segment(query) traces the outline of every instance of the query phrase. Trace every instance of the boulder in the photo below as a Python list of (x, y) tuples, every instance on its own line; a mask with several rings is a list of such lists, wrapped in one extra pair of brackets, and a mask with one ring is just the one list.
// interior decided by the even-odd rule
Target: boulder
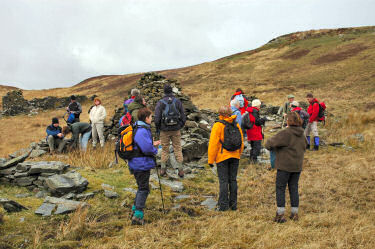
[(56, 204), (47, 203), (43, 203), (35, 212), (35, 214), (41, 215), (44, 216), (50, 216), (55, 209), (56, 208)]
[(118, 193), (113, 191), (108, 190), (104, 190), (104, 193), (105, 197), (109, 198), (110, 199), (114, 199), (119, 197)]
[(213, 197), (208, 197), (206, 200), (201, 203), (201, 206), (204, 206), (210, 210), (214, 210), (217, 204), (217, 201), (212, 198)]
[(76, 193), (80, 193), (84, 191), (87, 187), (88, 183), (87, 179), (83, 177), (77, 172), (72, 171), (65, 174), (59, 175), (54, 175), (50, 177), (49, 177), (45, 180), (45, 184), (49, 192), (50, 192), (54, 195), (60, 196), (71, 192)]
[(33, 184), (33, 180), (34, 181), (38, 178), (35, 176), (29, 176), (27, 177), (20, 177), (15, 179), (15, 183), (19, 186), (29, 186)]
[(0, 198), (0, 205), (2, 205), (5, 210), (9, 213), (14, 212), (19, 212), (23, 210), (27, 210), (27, 208), (20, 204), (12, 200), (11, 200), (4, 198)]
[(52, 213), (57, 214), (64, 214), (69, 213), (74, 211), (80, 207), (84, 207), (87, 206), (87, 203), (78, 201), (68, 200), (62, 198), (58, 198), (52, 197), (47, 196), (44, 201), (42, 205), (35, 211), (35, 213), (40, 215), (47, 216), (51, 215)]
[(33, 150), (30, 155), (30, 158), (36, 158), (41, 156), (47, 153), (47, 151), (39, 149), (37, 150)]
[(39, 162), (26, 162), (22, 164), (25, 165), (29, 165), (30, 167), (29, 171), (28, 171), (30, 175), (34, 174), (49, 173), (59, 174), (63, 173), (66, 169), (70, 167), (69, 165), (59, 161), (41, 161)]
[(96, 193), (90, 192), (82, 194), (77, 194), (75, 198), (75, 199), (79, 201), (82, 200), (87, 200), (92, 198), (96, 195), (94, 194)]
[(12, 175), (16, 173), (16, 167), (14, 166), (12, 167), (0, 170), (0, 175)]
[(22, 162), (27, 159), (31, 152), (31, 149), (30, 151), (18, 157), (12, 159), (8, 161), (1, 166), (0, 165), (0, 170), (2, 169), (6, 169), (16, 165)]

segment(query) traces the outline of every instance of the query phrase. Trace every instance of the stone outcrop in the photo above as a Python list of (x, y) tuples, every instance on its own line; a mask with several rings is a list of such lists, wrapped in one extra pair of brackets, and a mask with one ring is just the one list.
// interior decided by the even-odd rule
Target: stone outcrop
[(49, 216), (53, 214), (64, 214), (72, 212), (79, 208), (87, 207), (87, 203), (85, 202), (76, 201), (64, 199), (65, 198), (46, 197), (43, 203), (34, 213), (40, 215), (45, 216)]

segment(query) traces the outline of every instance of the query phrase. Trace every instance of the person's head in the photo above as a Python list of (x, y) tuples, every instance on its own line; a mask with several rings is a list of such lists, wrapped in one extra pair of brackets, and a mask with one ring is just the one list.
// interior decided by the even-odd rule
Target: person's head
[(146, 104), (145, 100), (142, 95), (139, 95), (134, 98), (134, 102), (136, 102), (137, 103), (145, 106)]
[(69, 126), (65, 126), (62, 128), (62, 132), (64, 136), (65, 136), (71, 132), (71, 130)]
[(295, 108), (299, 106), (299, 103), (296, 101), (294, 101), (290, 104), (292, 108)]
[(230, 117), (232, 115), (232, 111), (230, 106), (222, 106), (218, 109), (220, 110), (218, 111), (220, 116), (225, 117)]
[(164, 93), (167, 94), (172, 94), (173, 90), (172, 86), (168, 84), (165, 84), (164, 87)]
[(312, 102), (314, 98), (312, 93), (308, 93), (306, 96), (306, 97), (309, 103), (310, 102), (311, 103)]
[(73, 102), (76, 101), (76, 96), (75, 95), (71, 95), (70, 99), (72, 103)]
[(134, 96), (135, 97), (140, 95), (140, 91), (139, 90), (135, 88), (136, 89), (132, 89), (131, 92), (131, 96)]
[(287, 125), (290, 126), (294, 126), (301, 127), (303, 122), (300, 116), (297, 112), (291, 112), (287, 114)]
[(239, 99), (233, 99), (233, 101), (232, 99), (230, 103), (231, 107), (235, 107), (235, 108), (239, 109), (240, 105), (239, 101), (237, 100)]
[(57, 117), (53, 117), (55, 118), (52, 118), (52, 124), (54, 127), (58, 127), (59, 125), (59, 121)]
[(151, 124), (152, 120), (152, 113), (150, 109), (146, 108), (143, 108), (139, 110), (137, 116), (139, 121), (142, 121), (148, 124)]
[(289, 94), (287, 97), (289, 102), (292, 103), (294, 100), (295, 96), (293, 94)]
[(241, 92), (243, 95), (243, 92), (241, 88), (237, 88), (236, 91), (237, 92)]
[(260, 108), (261, 104), (261, 101), (258, 99), (254, 99), (252, 102), (252, 107), (255, 107)]
[(101, 105), (101, 100), (99, 98), (95, 98), (94, 101), (94, 103), (96, 106)]

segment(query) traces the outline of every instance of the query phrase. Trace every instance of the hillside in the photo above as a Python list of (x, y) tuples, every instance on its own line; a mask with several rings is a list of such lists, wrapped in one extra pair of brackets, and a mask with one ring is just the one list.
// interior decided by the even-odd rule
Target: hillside
[[(275, 213), (275, 171), (267, 171), (268, 165), (253, 165), (242, 159), (238, 176), (238, 211), (222, 213), (205, 209), (199, 205), (208, 196), (218, 197), (218, 179), (205, 164), (206, 170), (199, 171), (196, 178), (182, 180), (186, 188), (181, 194), (191, 196), (187, 199), (177, 200), (176, 194), (168, 188), (163, 189), (168, 213), (162, 214), (160, 193), (158, 189), (152, 189), (145, 213), (148, 224), (143, 227), (130, 226), (129, 212), (134, 196), (122, 188), (136, 188), (134, 178), (123, 163), (110, 169), (108, 165), (113, 159), (113, 143), (108, 143), (103, 151), (71, 154), (67, 156), (44, 156), (41, 160), (58, 160), (76, 166), (76, 170), (90, 181), (88, 192), (101, 190), (101, 183), (111, 184), (120, 195), (118, 199), (107, 199), (101, 192), (88, 201), (90, 208), (67, 215), (48, 217), (38, 217), (33, 213), (43, 201), (34, 196), (15, 198), (16, 194), (30, 193), (26, 188), (0, 185), (0, 197), (14, 199), (30, 209), (25, 211), (6, 215), (4, 224), (0, 226), (0, 248), (190, 248), (374, 248), (375, 242), (375, 170), (373, 166), (375, 137), (375, 26), (345, 29), (298, 32), (276, 38), (259, 48), (191, 67), (161, 71), (166, 77), (177, 79), (182, 83), (183, 91), (192, 97), (193, 102), (202, 108), (217, 109), (222, 103), (226, 103), (236, 88), (241, 86), (248, 95), (256, 95), (264, 102), (275, 105), (283, 103), (287, 94), (294, 93), (298, 100), (304, 100), (306, 92), (312, 92), (320, 99), (324, 100), (330, 113), (326, 126), (319, 126), (320, 136), (325, 143), (344, 143), (344, 147), (324, 146), (317, 152), (306, 152), (300, 183), (300, 221), (277, 224), (271, 221)], [(64, 96), (73, 94), (100, 95), (110, 115), (116, 105), (120, 106), (127, 92), (140, 78), (142, 74), (102, 76), (90, 78), (70, 88), (52, 89), (37, 91), (23, 91), (27, 99), (49, 95)], [(45, 136), (45, 128), (52, 116), (61, 115), (65, 110), (50, 110), (31, 117), (25, 115), (0, 119), (0, 158)], [(84, 107), (82, 120), (88, 120), (88, 102)], [(274, 134), (266, 126), (265, 133), (266, 140)], [(286, 194), (287, 215), (290, 211), (289, 195)]]

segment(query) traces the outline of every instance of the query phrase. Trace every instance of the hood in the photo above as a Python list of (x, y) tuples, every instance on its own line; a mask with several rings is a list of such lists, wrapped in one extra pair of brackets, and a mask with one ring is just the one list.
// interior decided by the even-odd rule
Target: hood
[(250, 113), (255, 112), (259, 112), (259, 108), (255, 107), (249, 107), (245, 110)]
[(288, 128), (292, 134), (298, 137), (304, 136), (304, 129), (301, 127), (293, 126), (289, 126)]
[(311, 104), (315, 102), (319, 102), (318, 101), (315, 97), (310, 103)]
[(226, 121), (227, 122), (231, 123), (235, 120), (237, 116), (235, 115), (233, 115), (230, 117), (219, 116), (219, 119), (222, 120)]
[(150, 126), (150, 125), (142, 121), (138, 120), (137, 122), (136, 120), (136, 125), (141, 126), (151, 127)]
[(243, 94), (242, 91), (237, 91), (239, 92), (235, 92), (234, 96), (240, 95)]
[(291, 110), (292, 112), (297, 111), (299, 111), (303, 109), (301, 107), (297, 107)]
[(129, 104), (128, 109), (130, 112), (135, 110), (138, 109), (139, 109), (146, 107), (144, 106), (143, 105), (136, 102), (133, 102)]
[(240, 110), (233, 106), (231, 106), (231, 110), (234, 112), (239, 112)]

